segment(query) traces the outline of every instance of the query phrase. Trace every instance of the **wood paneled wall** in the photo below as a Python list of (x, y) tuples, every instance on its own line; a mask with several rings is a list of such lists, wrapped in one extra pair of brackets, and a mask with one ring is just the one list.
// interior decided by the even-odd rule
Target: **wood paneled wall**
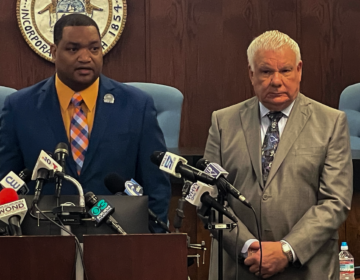
[[(248, 78), (246, 49), (253, 38), (266, 30), (277, 29), (288, 34), (299, 43), (304, 63), (302, 89), (306, 95), (330, 106), (337, 107), (340, 93), (346, 86), (360, 81), (358, 66), (360, 62), (360, 31), (358, 22), (360, 17), (360, 1), (354, 0), (332, 1), (328, 0), (169, 0), (127, 0), (128, 14), (125, 29), (117, 45), (105, 56), (103, 72), (110, 77), (122, 82), (137, 81), (144, 81), (171, 85), (181, 90), (185, 96), (182, 116), (180, 145), (184, 147), (204, 147), (210, 122), (211, 112), (244, 100), (254, 95)], [(30, 49), (20, 34), (15, 15), (16, 0), (0, 0), (0, 7), (0, 84), (19, 89), (33, 84), (49, 76), (54, 70), (53, 64), (42, 59)]]
[[(332, 107), (337, 107), (341, 91), (347, 86), (360, 81), (360, 30), (359, 26), (360, 14), (360, 0), (185, 0), (127, 0), (128, 14), (124, 32), (116, 46), (104, 58), (104, 74), (121, 82), (142, 81), (171, 85), (181, 90), (185, 97), (184, 101), (181, 126), (180, 147), (204, 147), (210, 122), (211, 112), (244, 100), (254, 95), (248, 77), (246, 50), (252, 39), (266, 30), (277, 29), (288, 34), (299, 43), (304, 64), (301, 91), (310, 97)], [(0, 84), (18, 89), (31, 85), (46, 78), (54, 72), (53, 64), (42, 59), (29, 48), (22, 36), (17, 25), (15, 0), (0, 0)], [(352, 223), (356, 228), (342, 227), (341, 236), (345, 237), (346, 229), (353, 231), (355, 241), (360, 227), (356, 224)], [(359, 220), (353, 216), (353, 221)]]

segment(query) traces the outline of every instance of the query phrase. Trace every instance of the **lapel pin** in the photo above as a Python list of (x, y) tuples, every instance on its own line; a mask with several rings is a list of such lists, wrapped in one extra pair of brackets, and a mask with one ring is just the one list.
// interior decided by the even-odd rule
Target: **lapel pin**
[(108, 93), (106, 95), (105, 93), (104, 99), (104, 103), (109, 103), (113, 104), (115, 99), (114, 100), (114, 96), (112, 94)]

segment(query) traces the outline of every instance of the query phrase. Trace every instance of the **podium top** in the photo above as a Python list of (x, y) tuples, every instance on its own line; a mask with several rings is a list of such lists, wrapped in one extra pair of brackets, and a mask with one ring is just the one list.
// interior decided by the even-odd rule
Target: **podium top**
[[(126, 232), (130, 234), (149, 233), (148, 224), (148, 197), (146, 196), (138, 197), (106, 195), (96, 195), (99, 199), (103, 198), (111, 204), (115, 208), (115, 212), (112, 215)], [(59, 228), (48, 220), (40, 220), (38, 225), (38, 220), (32, 217), (27, 213), (21, 226), (23, 235), (60, 235), (61, 233), (60, 228)], [(97, 227), (95, 227), (95, 223), (91, 221), (87, 221), (79, 225), (71, 225), (71, 230), (78, 238), (82, 243), (84, 234), (117, 234), (109, 226), (104, 223)], [(42, 196), (38, 206), (42, 210), (49, 211), (56, 207), (56, 200), (55, 196)], [(78, 205), (78, 196), (74, 195), (65, 195), (60, 197), (61, 203), (72, 202)], [(29, 209), (30, 207), (34, 196), (20, 196), (25, 199)]]

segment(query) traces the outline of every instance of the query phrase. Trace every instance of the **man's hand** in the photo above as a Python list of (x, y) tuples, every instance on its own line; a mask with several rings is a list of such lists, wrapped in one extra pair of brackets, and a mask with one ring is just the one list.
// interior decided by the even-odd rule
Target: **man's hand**
[[(280, 272), (283, 272), (285, 268), (288, 264), (288, 260), (282, 250), (281, 243), (279, 242), (262, 242), (262, 248), (263, 254), (261, 270), (262, 278), (268, 278)], [(249, 247), (249, 251), (252, 251), (248, 258), (245, 259), (244, 264), (250, 266), (249, 271), (256, 274), (254, 275), (259, 275), (260, 257), (259, 242), (253, 242)]]

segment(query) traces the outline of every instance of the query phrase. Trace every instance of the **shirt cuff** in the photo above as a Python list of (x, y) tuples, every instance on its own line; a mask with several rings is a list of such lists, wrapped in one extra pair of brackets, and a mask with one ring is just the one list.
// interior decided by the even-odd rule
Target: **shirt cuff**
[(293, 257), (293, 262), (292, 260), (293, 264), (297, 259), (297, 257), (291, 245), (285, 240), (280, 240), (283, 242), (287, 243), (289, 246), (291, 250)]
[(258, 242), (258, 240), (256, 239), (250, 239), (246, 241), (241, 251), (243, 257), (246, 258), (247, 258), (248, 254), (248, 249), (253, 242)]

